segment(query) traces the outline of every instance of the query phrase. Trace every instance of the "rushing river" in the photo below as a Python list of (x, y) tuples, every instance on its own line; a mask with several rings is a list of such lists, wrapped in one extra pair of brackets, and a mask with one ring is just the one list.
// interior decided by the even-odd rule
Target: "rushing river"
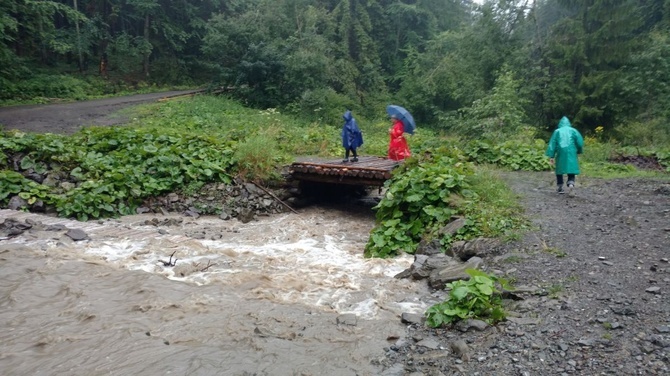
[(0, 209), (0, 222), (7, 218), (82, 229), (90, 239), (74, 242), (62, 231), (48, 231), (37, 226), (19, 236), (0, 241), (0, 374), (5, 375), (377, 375), (381, 371), (376, 361), (384, 356), (383, 349), (405, 334), (399, 318), (402, 312), (423, 312), (428, 305), (420, 299), (428, 295), (425, 284), (392, 278), (411, 264), (412, 257), (406, 256), (390, 260), (365, 259), (361, 256), (375, 217), (370, 212), (314, 207), (299, 212), (266, 217), (244, 224), (236, 220), (224, 221), (215, 217), (185, 218), (174, 216), (139, 215), (113, 220), (84, 223)]

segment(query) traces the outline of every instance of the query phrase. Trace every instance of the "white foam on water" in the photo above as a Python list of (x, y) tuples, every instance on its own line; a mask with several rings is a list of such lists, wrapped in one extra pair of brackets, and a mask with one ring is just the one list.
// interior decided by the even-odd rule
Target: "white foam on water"
[[(198, 285), (217, 284), (234, 294), (288, 304), (302, 304), (343, 313), (353, 313), (364, 318), (375, 318), (381, 309), (399, 314), (403, 312), (424, 312), (427, 305), (419, 301), (404, 301), (402, 295), (416, 289), (416, 282), (395, 279), (393, 276), (408, 268), (413, 261), (413, 256), (405, 254), (391, 259), (367, 259), (362, 256), (369, 231), (369, 223), (354, 223), (342, 229), (342, 218), (335, 216), (326, 218), (314, 214), (300, 217), (285, 215), (268, 218), (245, 225), (239, 223), (208, 219), (197, 224), (202, 227), (228, 225), (220, 230), (225, 240), (199, 240), (172, 236), (160, 235), (151, 227), (135, 227), (147, 233), (142, 239), (118, 239), (92, 236), (92, 240), (53, 247), (81, 252), (88, 258), (101, 259), (122, 268), (158, 274), (170, 279)], [(177, 259), (175, 267), (165, 264)]]
[(100, 257), (111, 262), (124, 262), (130, 258), (135, 253), (145, 248), (147, 241), (137, 242), (139, 241), (120, 240), (122, 241), (108, 242), (104, 242), (101, 244), (97, 244), (87, 247), (85, 251), (88, 254)]
[[(364, 245), (347, 242), (331, 236), (324, 236), (319, 239), (311, 238), (289, 243), (281, 243), (277, 240), (270, 244), (255, 246), (211, 240), (203, 240), (200, 247), (177, 247), (177, 263), (175, 267), (167, 267), (162, 263), (168, 260), (165, 250), (150, 246), (149, 242), (137, 243), (119, 242), (86, 249), (87, 253), (103, 257), (128, 269), (160, 274), (170, 279), (199, 285), (210, 284), (225, 284), (229, 289), (252, 283), (252, 287), (245, 292), (237, 291), (258, 298), (292, 304), (299, 303), (344, 313), (354, 313), (361, 317), (372, 318), (378, 314), (380, 305), (394, 305), (393, 296), (399, 282), (392, 277), (411, 265), (412, 257), (407, 255), (392, 259), (365, 259), (358, 248)], [(177, 273), (182, 266), (196, 265), (203, 269), (208, 263), (215, 264), (205, 271), (196, 271), (182, 276)], [(412, 311), (425, 308), (407, 305), (395, 304), (399, 311), (410, 307)]]

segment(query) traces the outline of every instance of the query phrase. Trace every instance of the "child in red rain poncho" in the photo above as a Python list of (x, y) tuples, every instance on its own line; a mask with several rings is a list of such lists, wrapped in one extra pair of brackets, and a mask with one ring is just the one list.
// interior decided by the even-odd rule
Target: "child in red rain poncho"
[(388, 158), (397, 161), (402, 160), (411, 156), (411, 153), (409, 149), (408, 144), (404, 136), (404, 125), (401, 120), (392, 115), (393, 127), (389, 129), (390, 139), (388, 154)]

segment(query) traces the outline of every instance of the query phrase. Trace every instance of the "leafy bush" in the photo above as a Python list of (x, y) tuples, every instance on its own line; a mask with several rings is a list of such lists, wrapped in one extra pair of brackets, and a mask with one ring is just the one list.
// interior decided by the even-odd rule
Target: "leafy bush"
[(476, 168), (472, 163), (466, 161), (466, 157), (457, 150), (433, 149), (406, 161), (386, 184), (386, 194), (376, 207), (377, 226), (373, 229), (365, 250), (365, 257), (389, 257), (401, 252), (413, 253), (422, 238), (436, 236), (437, 231), (451, 221), (454, 215), (464, 216), (466, 224), (455, 236), (441, 239), (443, 246), (460, 239), (466, 240), (478, 236), (494, 236), (505, 235), (523, 226), (524, 222), (520, 216), (521, 210), (506, 186), (485, 170)]
[(333, 89), (329, 88), (323, 88), (325, 89), (309, 90), (303, 93), (299, 101), (289, 106), (300, 116), (313, 121), (328, 122), (332, 119), (340, 120), (345, 110), (354, 108), (355, 103), (344, 95), (336, 93)]
[(85, 81), (69, 75), (60, 75), (38, 74), (16, 83), (14, 90), (15, 94), (10, 97), (0, 94), (0, 99), (15, 99), (16, 95), (24, 99), (37, 97), (52, 98), (77, 99), (84, 99), (86, 95), (91, 89), (89, 84)]
[(496, 144), (490, 141), (472, 141), (468, 143), (465, 150), (465, 154), (474, 162), (480, 164), (487, 163), (514, 170), (535, 171), (546, 171), (551, 169), (548, 158), (544, 155), (546, 147), (545, 141), (537, 140), (531, 144), (517, 140), (511, 140)]
[(65, 191), (59, 187), (48, 188), (53, 202), (61, 215), (85, 220), (93, 218), (131, 214), (145, 198), (173, 191), (183, 187), (201, 185), (207, 182), (230, 182), (230, 173), (234, 166), (232, 159), (233, 150), (229, 145), (214, 138), (169, 130), (105, 127), (86, 129), (70, 137), (13, 133), (7, 133), (0, 138), (0, 151), (8, 155), (20, 156), (20, 169), (32, 169), (37, 172), (55, 169), (75, 184), (75, 188)]
[(665, 149), (667, 150), (663, 150), (657, 151), (655, 155), (660, 164), (666, 168), (666, 171), (670, 172), (670, 149)]
[(448, 298), (444, 302), (433, 305), (426, 312), (428, 326), (435, 328), (461, 320), (472, 318), (481, 319), (491, 324), (504, 320), (506, 315), (502, 305), (502, 289), (511, 290), (507, 280), (472, 269), (467, 269), (467, 273), (471, 278), (466, 281), (455, 281), (446, 285), (450, 290)]
[(37, 200), (41, 200), (46, 203), (51, 203), (52, 199), (49, 193), (49, 188), (26, 178), (19, 173), (12, 171), (0, 170), (0, 204), (5, 205), (8, 203), (10, 196), (17, 195), (26, 201), (30, 205), (34, 204)]
[(650, 121), (642, 122), (630, 122), (615, 128), (614, 133), (615, 137), (624, 145), (643, 147), (650, 147), (660, 145), (670, 145), (670, 131), (668, 127), (666, 118), (658, 118)]
[(524, 109), (528, 104), (527, 100), (519, 94), (519, 89), (522, 85), (521, 81), (515, 78), (513, 73), (506, 67), (498, 77), (494, 86), (488, 95), (483, 98), (475, 100), (471, 106), (461, 110), (462, 116), (454, 119), (452, 129), (469, 139), (500, 139), (515, 137), (527, 127), (527, 116)]
[(418, 158), (406, 161), (386, 184), (387, 190), (385, 196), (375, 208), (378, 226), (373, 229), (365, 251), (365, 257), (386, 257), (395, 255), (399, 251), (413, 253), (423, 234), (447, 223), (458, 211), (449, 205), (450, 198), (467, 188), (465, 180), (467, 175), (472, 174), (472, 165), (463, 161), (459, 154), (439, 155), (424, 154)]

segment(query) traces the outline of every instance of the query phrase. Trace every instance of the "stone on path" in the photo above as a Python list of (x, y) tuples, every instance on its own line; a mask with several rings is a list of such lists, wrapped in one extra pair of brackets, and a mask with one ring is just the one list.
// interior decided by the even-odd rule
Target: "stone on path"
[(83, 230), (79, 229), (70, 229), (64, 234), (67, 236), (71, 238), (72, 240), (77, 241), (85, 240), (89, 239), (88, 235)]
[(419, 314), (404, 312), (406, 313), (402, 313), (401, 318), (401, 322), (407, 324), (422, 324), (424, 320), (424, 316)]

